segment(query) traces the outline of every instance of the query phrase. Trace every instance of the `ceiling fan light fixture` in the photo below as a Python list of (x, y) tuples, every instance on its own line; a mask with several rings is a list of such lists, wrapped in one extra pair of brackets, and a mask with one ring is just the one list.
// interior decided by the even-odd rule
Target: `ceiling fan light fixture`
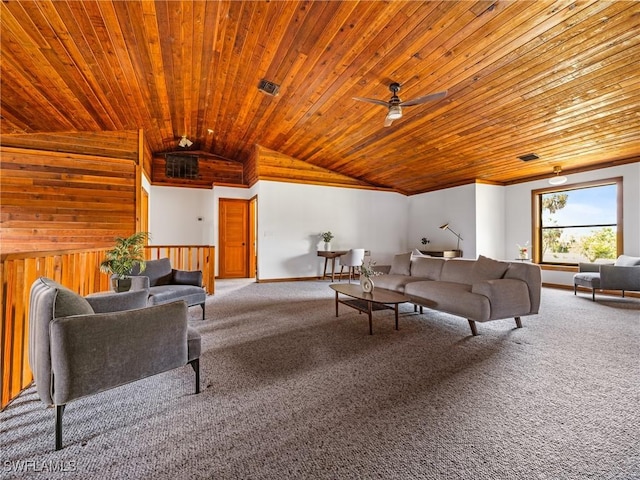
[(568, 181), (567, 177), (559, 174), (563, 171), (562, 170), (560, 166), (554, 166), (553, 171), (553, 172), (555, 176), (551, 177), (548, 181), (548, 183), (555, 186), (564, 184)]
[(396, 120), (401, 118), (402, 116), (402, 108), (398, 105), (391, 105), (389, 108), (389, 113), (388, 111), (387, 119), (392, 120)]
[(179, 146), (184, 148), (191, 147), (193, 144), (193, 142), (187, 139), (186, 135), (183, 135), (178, 144)]

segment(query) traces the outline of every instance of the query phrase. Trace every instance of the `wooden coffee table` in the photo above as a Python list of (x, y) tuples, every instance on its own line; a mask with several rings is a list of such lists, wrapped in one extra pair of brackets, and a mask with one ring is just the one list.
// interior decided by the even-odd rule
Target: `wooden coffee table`
[[(335, 292), (336, 317), (338, 317), (338, 306), (340, 303), (348, 306), (368, 315), (369, 325), (369, 333), (373, 335), (372, 326), (372, 312), (376, 310), (391, 309), (395, 311), (395, 329), (398, 330), (398, 305), (410, 301), (410, 299), (404, 295), (393, 291), (375, 287), (372, 293), (365, 293), (359, 284), (331, 284), (330, 286)], [(349, 299), (339, 299), (339, 293), (351, 298)]]

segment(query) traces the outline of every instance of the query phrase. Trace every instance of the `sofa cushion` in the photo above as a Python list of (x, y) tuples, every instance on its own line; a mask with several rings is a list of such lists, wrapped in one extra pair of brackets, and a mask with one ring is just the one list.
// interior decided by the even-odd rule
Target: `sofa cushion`
[(431, 280), (438, 280), (441, 274), (442, 268), (446, 260), (439, 258), (433, 258), (429, 257), (423, 258), (416, 258), (414, 257), (411, 262), (411, 276), (423, 278)]
[(488, 298), (483, 295), (472, 293), (470, 285), (457, 282), (435, 281), (424, 281), (420, 282), (412, 282), (406, 285), (405, 293), (411, 300), (414, 303), (455, 315), (478, 321), (486, 321), (490, 319), (491, 309), (491, 305)]
[(485, 280), (501, 279), (509, 267), (509, 263), (499, 261), (480, 255), (474, 265), (472, 271), (472, 275), (473, 283)]
[(93, 314), (94, 310), (90, 304), (85, 298), (74, 292), (62, 286), (57, 286), (58, 290), (56, 296), (54, 306), (53, 318), (59, 318), (77, 315)]
[(409, 253), (399, 254), (394, 256), (392, 263), (391, 268), (389, 273), (399, 275), (410, 275), (411, 252), (407, 252)]
[(615, 263), (615, 266), (636, 266), (640, 265), (640, 257), (635, 257), (624, 255), (620, 255), (617, 259)]
[(472, 274), (473, 268), (476, 262), (477, 261), (466, 259), (448, 259), (443, 264), (442, 271), (440, 276), (440, 280), (450, 282), (454, 282), (471, 285), (473, 283)]
[(385, 274), (380, 276), (372, 277), (372, 281), (376, 287), (403, 293), (405, 290), (405, 286), (409, 283), (417, 281), (427, 280), (426, 278), (422, 278), (405, 275)]

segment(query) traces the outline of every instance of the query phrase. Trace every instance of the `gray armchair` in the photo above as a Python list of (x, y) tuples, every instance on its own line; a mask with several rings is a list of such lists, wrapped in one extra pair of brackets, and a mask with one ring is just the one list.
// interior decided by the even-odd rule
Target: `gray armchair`
[(199, 365), (201, 338), (198, 332), (187, 325), (187, 306), (183, 300), (158, 306), (147, 307), (148, 292), (143, 290), (83, 297), (44, 276), (33, 282), (30, 293), (29, 328), (29, 360), (39, 398), (47, 405), (55, 406), (55, 447), (58, 451), (62, 446), (62, 418), (66, 404), (75, 400), (163, 372), (190, 364), (196, 375), (195, 393), (200, 392)]
[(606, 264), (584, 263), (579, 263), (579, 272), (574, 275), (574, 295), (577, 294), (577, 286), (591, 288), (592, 292), (592, 300), (595, 301), (595, 293), (596, 289), (607, 290), (621, 290), (623, 298), (625, 291), (640, 291), (640, 257), (635, 257), (624, 255), (620, 255), (614, 264)]
[(149, 293), (148, 305), (158, 305), (178, 300), (184, 300), (188, 306), (202, 306), (202, 319), (205, 319), (205, 312), (206, 292), (202, 285), (202, 271), (188, 271), (173, 269), (168, 258), (159, 259), (146, 261), (146, 267), (144, 271), (140, 272), (139, 264), (135, 266), (131, 274), (132, 282), (132, 290), (147, 289)]

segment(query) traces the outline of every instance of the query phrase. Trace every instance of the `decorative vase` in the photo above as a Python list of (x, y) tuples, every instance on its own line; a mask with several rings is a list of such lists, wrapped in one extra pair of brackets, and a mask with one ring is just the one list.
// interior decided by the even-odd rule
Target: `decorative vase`
[(372, 293), (374, 288), (374, 284), (370, 277), (369, 277), (362, 275), (360, 277), (360, 284), (363, 291), (363, 292), (368, 293)]
[(330, 242), (325, 242), (324, 245), (324, 249), (325, 251), (329, 251), (331, 250), (331, 246)]
[(129, 291), (131, 287), (132, 281), (130, 277), (119, 278), (114, 275), (111, 279), (112, 285), (112, 289), (117, 293)]
[(524, 260), (526, 260), (528, 257), (528, 253), (527, 249), (520, 249), (519, 252), (519, 259)]

